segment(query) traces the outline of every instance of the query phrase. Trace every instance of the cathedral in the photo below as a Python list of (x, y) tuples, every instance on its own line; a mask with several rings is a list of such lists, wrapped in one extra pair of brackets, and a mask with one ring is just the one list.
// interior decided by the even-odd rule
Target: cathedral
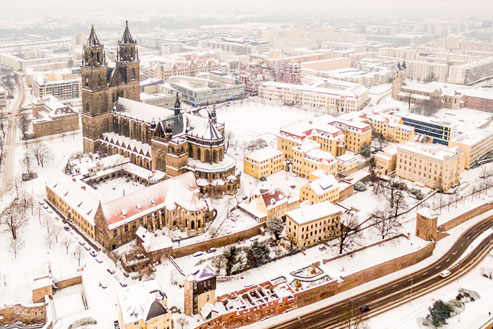
[(107, 63), (104, 47), (100, 42), (93, 26), (86, 43), (83, 48), (81, 68), (82, 86), (82, 111), (83, 149), (84, 153), (98, 153), (102, 156), (119, 154), (129, 158), (132, 163), (150, 170), (163, 172), (170, 178), (190, 171), (194, 173), (202, 195), (215, 198), (220, 197), (225, 194), (236, 194), (240, 184), (240, 174), (237, 170), (234, 159), (225, 153), (225, 124), (217, 122), (215, 109), (203, 109), (188, 113), (183, 113), (177, 91), (175, 109), (167, 109), (146, 104), (140, 102), (140, 63), (136, 40), (131, 36), (127, 21), (122, 38), (118, 42), (117, 54), (115, 63)]

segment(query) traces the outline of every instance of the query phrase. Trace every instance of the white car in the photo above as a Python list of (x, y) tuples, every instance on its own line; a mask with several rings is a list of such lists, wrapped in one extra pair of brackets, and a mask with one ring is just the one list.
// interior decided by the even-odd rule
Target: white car
[(448, 270), (443, 270), (445, 271), (440, 272), (440, 276), (443, 278), (447, 277), (452, 273)]
[(94, 259), (99, 263), (102, 263), (103, 261), (99, 256)]
[(194, 257), (198, 257), (203, 255), (203, 252), (202, 251), (198, 251), (194, 253), (193, 256)]
[(101, 280), (99, 283), (99, 285), (102, 289), (106, 289), (107, 287), (107, 285), (105, 281)]

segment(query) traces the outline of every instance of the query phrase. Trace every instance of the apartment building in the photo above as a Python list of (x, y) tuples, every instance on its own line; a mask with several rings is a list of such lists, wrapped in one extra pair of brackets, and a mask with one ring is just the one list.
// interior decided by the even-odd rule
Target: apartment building
[(423, 61), (407, 61), (408, 74), (408, 78), (414, 80), (425, 81), (429, 80), (432, 81), (447, 82), (449, 75), (449, 65), (443, 63), (439, 63)]
[(470, 131), (465, 134), (460, 135), (454, 138), (449, 141), (449, 147), (459, 147), (465, 154), (465, 168), (469, 169), (473, 165), (482, 157), (488, 153), (493, 151), (493, 134), (485, 131), (478, 130)]
[(257, 178), (266, 177), (279, 171), (283, 170), (283, 165), (284, 157), (282, 152), (276, 149), (270, 147), (266, 147), (259, 150), (254, 151), (244, 157), (244, 171), (245, 173)]
[(308, 69), (302, 69), (301, 72), (302, 76), (311, 75), (338, 80), (344, 81), (357, 84), (362, 85), (368, 88), (378, 85), (382, 84), (387, 83), (392, 80), (393, 75), (393, 71), (389, 69), (383, 69), (375, 71), (365, 71), (361, 69), (349, 67), (349, 68), (338, 69), (327, 71)]
[(346, 153), (336, 158), (337, 163), (337, 167), (338, 173), (343, 175), (347, 175), (354, 171), (354, 169), (358, 166), (358, 162), (357, 158), (354, 154)]
[(448, 145), (449, 141), (456, 136), (457, 132), (457, 125), (453, 123), (442, 120), (435, 118), (412, 113), (405, 116), (401, 117), (401, 124), (408, 126), (414, 127), (415, 133), (427, 136), (431, 139), (433, 143), (437, 143), (445, 145)]
[(412, 142), (399, 145), (397, 149), (396, 175), (401, 178), (420, 183), (429, 188), (438, 189), (445, 191), (451, 187), (459, 183), (460, 175), (464, 170), (465, 158), (464, 152), (458, 147), (448, 148), (445, 146), (434, 144), (420, 144)]
[(414, 127), (392, 122), (387, 118), (377, 115), (367, 115), (366, 120), (371, 126), (372, 130), (375, 134), (379, 134), (383, 135), (385, 139), (391, 142), (396, 143), (403, 143), (414, 140)]
[(5, 108), (7, 105), (7, 98), (8, 94), (7, 90), (0, 86), (0, 109)]
[(152, 57), (146, 66), (152, 73), (153, 76), (166, 81), (173, 76), (195, 76), (200, 73), (209, 72), (219, 70), (220, 66), (218, 55), (212, 52), (207, 52), (203, 53), (183, 53), (168, 57)]
[(484, 80), (493, 76), (493, 57), (488, 57), (477, 61), (466, 63), (459, 65), (452, 65), (450, 68), (450, 73), (447, 81), (450, 83), (466, 85), (470, 85), (478, 82)]
[(38, 75), (33, 79), (32, 92), (35, 97), (42, 98), (48, 95), (52, 95), (61, 100), (65, 100), (70, 99), (77, 98), (81, 96), (81, 78), (73, 78), (65, 80), (50, 80), (48, 76)]
[(306, 248), (314, 245), (322, 241), (326, 241), (335, 237), (339, 232), (341, 212), (341, 208), (327, 201), (323, 201), (312, 205), (307, 205), (295, 210), (291, 211), (286, 214), (286, 233), (288, 238), (299, 248)]
[(312, 108), (322, 108), (332, 113), (351, 112), (360, 110), (368, 103), (368, 89), (362, 85), (358, 85), (342, 81), (332, 80), (329, 82), (325, 81), (314, 85), (298, 85), (276, 82), (263, 82), (259, 87), (258, 93), (260, 98), (270, 101), (279, 101), (285, 104), (306, 106)]
[(323, 170), (327, 173), (336, 175), (338, 166), (334, 156), (328, 152), (320, 149), (320, 144), (314, 141), (307, 139), (301, 144), (293, 148), (293, 156), (292, 169), (295, 174), (301, 177), (308, 178), (311, 172), (318, 170)]
[(332, 174), (327, 175), (324, 171), (324, 174), (318, 175), (318, 177), (307, 184), (301, 187), (300, 192), (300, 197), (301, 201), (308, 201), (312, 204), (314, 204), (326, 201), (333, 203), (337, 202), (339, 198), (340, 187), (338, 182)]

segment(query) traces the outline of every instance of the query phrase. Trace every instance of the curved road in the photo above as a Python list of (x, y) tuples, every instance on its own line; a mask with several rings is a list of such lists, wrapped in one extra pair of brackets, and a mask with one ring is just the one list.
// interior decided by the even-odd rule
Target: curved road
[(22, 105), (25, 99), (25, 92), (24, 81), (23, 77), (19, 75), (18, 78), (19, 83), (18, 84), (18, 96), (16, 100), (14, 105), (11, 107), (9, 112), (11, 113), (8, 117), (8, 127), (7, 136), (6, 151), (6, 155), (2, 164), (2, 189), (0, 193), (4, 193), (12, 188), (14, 183), (15, 154), (16, 142), (16, 134), (17, 128), (16, 120), (19, 109)]
[[(359, 307), (363, 305), (370, 305), (371, 311), (364, 316), (380, 311), (384, 308), (398, 306), (404, 301), (415, 298), (419, 295), (438, 288), (437, 286), (455, 280), (466, 267), (481, 258), (485, 251), (491, 249), (491, 243), (493, 239), (493, 232), (488, 238), (483, 240), (474, 250), (457, 264), (451, 267), (453, 263), (459, 259), (473, 241), (486, 230), (493, 227), (493, 215), (468, 230), (459, 238), (448, 252), (438, 260), (429, 266), (407, 276), (377, 287), (355, 296), (329, 306), (307, 314), (279, 325), (269, 327), (282, 329), (337, 328), (348, 322), (348, 318), (360, 316)], [(442, 278), (437, 274), (448, 268), (452, 274), (446, 278)]]

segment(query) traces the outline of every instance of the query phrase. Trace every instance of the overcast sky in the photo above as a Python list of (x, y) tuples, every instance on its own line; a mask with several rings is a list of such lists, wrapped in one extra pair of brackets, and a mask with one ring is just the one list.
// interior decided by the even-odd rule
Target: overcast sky
[(215, 14), (219, 16), (231, 14), (275, 14), (331, 16), (338, 15), (360, 17), (365, 16), (380, 17), (412, 17), (418, 14), (425, 14), (439, 18), (458, 17), (465, 15), (493, 15), (493, 0), (171, 0), (79, 0), (0, 0), (0, 19), (12, 20), (35, 16), (48, 17), (55, 19), (68, 16), (77, 17), (83, 22), (92, 16), (108, 16), (112, 15), (125, 16), (131, 20), (151, 16), (163, 16), (167, 14), (185, 13), (192, 14)]

